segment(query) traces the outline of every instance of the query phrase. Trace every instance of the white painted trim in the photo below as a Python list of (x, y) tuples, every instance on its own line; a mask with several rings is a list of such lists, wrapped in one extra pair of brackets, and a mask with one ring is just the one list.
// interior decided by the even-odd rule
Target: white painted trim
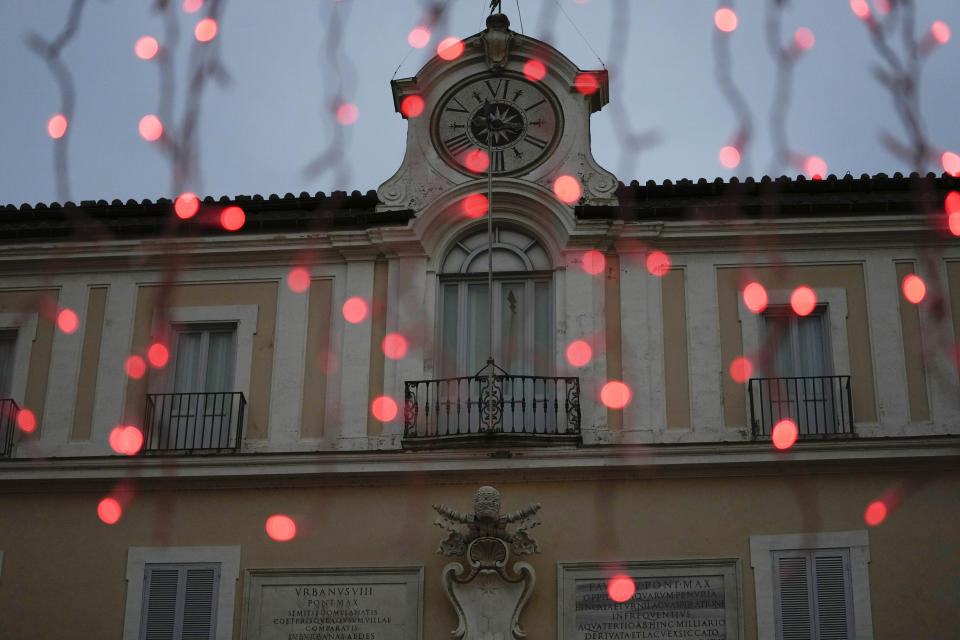
[(853, 606), (854, 639), (859, 640), (872, 640), (873, 636), (868, 565), (870, 561), (869, 536), (867, 529), (850, 531), (750, 536), (750, 554), (754, 575), (757, 618), (757, 637), (762, 638), (774, 638), (776, 634), (776, 619), (774, 604), (773, 552), (784, 550), (809, 550), (838, 548), (849, 549)]
[(237, 583), (240, 567), (240, 546), (216, 546), (214, 547), (129, 547), (128, 552), (126, 576), (127, 592), (124, 621), (123, 640), (139, 640), (139, 631), (143, 599), (144, 573), (146, 564), (171, 563), (220, 563), (220, 583), (218, 589), (216, 632), (216, 640), (230, 640), (233, 636), (233, 613)]
[(38, 323), (38, 316), (37, 312), (25, 313), (14, 313), (0, 313), (0, 329), (17, 329), (17, 334), (14, 351), (14, 370), (11, 385), (11, 396), (22, 408), (24, 404), (32, 347), (37, 337)]
[[(263, 443), (280, 450), (295, 447), (299, 439), (304, 388), (304, 378), (308, 321), (309, 288), (301, 293), (293, 292), (285, 281), (278, 284), (276, 318), (271, 383), (267, 442)], [(310, 282), (312, 287), (317, 280), (313, 277)]]
[[(167, 309), (167, 320), (172, 325), (195, 323), (236, 323), (236, 341), (237, 348), (234, 369), (233, 391), (241, 391), (249, 404), (250, 398), (250, 380), (252, 368), (253, 337), (257, 331), (258, 305), (224, 305), (220, 306), (175, 307)], [(159, 393), (166, 390), (168, 378), (172, 373), (172, 367), (168, 366), (164, 370), (164, 374), (150, 376), (150, 393)], [(168, 329), (160, 325), (161, 316), (158, 312), (153, 318), (151, 326), (151, 340), (168, 339), (173, 330), (172, 326)]]

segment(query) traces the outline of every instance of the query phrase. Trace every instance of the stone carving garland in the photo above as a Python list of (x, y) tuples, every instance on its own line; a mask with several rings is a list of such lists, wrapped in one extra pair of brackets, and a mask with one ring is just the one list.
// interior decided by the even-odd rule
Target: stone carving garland
[[(438, 549), (438, 553), (448, 556), (466, 556), (468, 569), (458, 562), (447, 563), (442, 572), (442, 586), (458, 615), (459, 623), (452, 636), (464, 640), (514, 640), (527, 635), (519, 626), (519, 616), (535, 585), (535, 571), (529, 563), (521, 561), (510, 564), (510, 554), (527, 555), (539, 552), (539, 546), (528, 534), (528, 530), (539, 524), (537, 513), (541, 505), (532, 504), (518, 511), (507, 514), (500, 514), (500, 493), (492, 487), (485, 486), (478, 489), (474, 499), (474, 513), (462, 514), (443, 505), (433, 505), (438, 514), (436, 524), (448, 532)], [(515, 525), (512, 533), (507, 530), (509, 525)]]

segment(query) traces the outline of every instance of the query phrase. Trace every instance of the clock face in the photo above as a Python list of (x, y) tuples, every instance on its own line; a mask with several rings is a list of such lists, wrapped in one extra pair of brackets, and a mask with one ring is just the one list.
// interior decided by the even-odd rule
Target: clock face
[[(441, 100), (435, 113), (433, 127), (434, 144), (447, 163), (464, 172), (469, 173), (464, 160), (472, 151), (480, 149), (490, 154), (490, 165), (493, 173), (500, 175), (518, 173), (539, 164), (552, 150), (558, 138), (562, 123), (556, 103), (549, 91), (538, 84), (526, 80), (521, 76), (499, 75), (471, 79), (453, 89)], [(485, 103), (490, 106), (485, 114)]]

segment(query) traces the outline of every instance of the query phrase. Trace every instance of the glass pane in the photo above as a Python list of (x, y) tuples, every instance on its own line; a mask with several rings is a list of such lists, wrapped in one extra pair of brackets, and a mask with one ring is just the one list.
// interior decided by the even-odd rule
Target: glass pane
[(200, 381), (200, 349), (202, 332), (182, 332), (178, 334), (177, 344), (176, 363), (173, 393), (202, 391), (199, 387)]
[(808, 376), (818, 376), (827, 375), (824, 352), (823, 315), (816, 315), (798, 319), (798, 337), (799, 375)]
[(210, 332), (207, 358), (204, 391), (209, 392), (225, 392), (232, 391), (233, 355), (234, 333), (229, 331)]
[(526, 313), (523, 283), (503, 283), (500, 288), (500, 305), (501, 329), (498, 362), (507, 372), (516, 375), (525, 374), (525, 321)]
[(440, 376), (445, 377), (455, 377), (457, 373), (456, 368), (457, 363), (458, 331), (458, 284), (449, 284), (443, 286), (441, 341), (440, 366)]
[(549, 375), (551, 359), (550, 354), (550, 346), (552, 342), (552, 336), (550, 320), (551, 314), (550, 287), (548, 282), (536, 282), (535, 287), (535, 295), (534, 354), (534, 370), (529, 372), (532, 375)]
[(468, 284), (467, 315), (467, 324), (465, 337), (467, 350), (467, 370), (463, 375), (473, 375), (483, 367), (490, 355), (489, 340), (488, 293), (487, 284)]
[(767, 348), (772, 349), (772, 371), (765, 372), (768, 376), (783, 377), (797, 375), (795, 371), (792, 324), (789, 318), (781, 315), (770, 315), (764, 317), (764, 343)]
[(4, 398), (11, 397), (15, 353), (16, 331), (0, 331), (0, 398)]

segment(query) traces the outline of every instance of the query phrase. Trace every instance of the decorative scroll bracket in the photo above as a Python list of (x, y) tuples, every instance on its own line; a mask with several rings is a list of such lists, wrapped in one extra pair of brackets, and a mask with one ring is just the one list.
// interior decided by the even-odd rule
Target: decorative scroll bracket
[[(528, 534), (528, 530), (540, 523), (537, 514), (540, 504), (532, 504), (516, 512), (500, 515), (500, 493), (492, 487), (484, 486), (477, 490), (474, 500), (474, 514), (463, 514), (442, 505), (433, 505), (439, 516), (435, 523), (449, 532), (437, 552), (450, 556), (466, 555), (469, 569), (458, 562), (449, 563), (443, 568), (441, 580), (444, 590), (457, 613), (459, 622), (452, 635), (460, 640), (515, 640), (527, 636), (519, 624), (519, 617), (535, 585), (535, 572), (530, 563), (519, 561), (510, 566), (510, 550), (520, 556), (539, 552), (539, 546)], [(513, 534), (507, 531), (508, 525), (516, 525)]]

